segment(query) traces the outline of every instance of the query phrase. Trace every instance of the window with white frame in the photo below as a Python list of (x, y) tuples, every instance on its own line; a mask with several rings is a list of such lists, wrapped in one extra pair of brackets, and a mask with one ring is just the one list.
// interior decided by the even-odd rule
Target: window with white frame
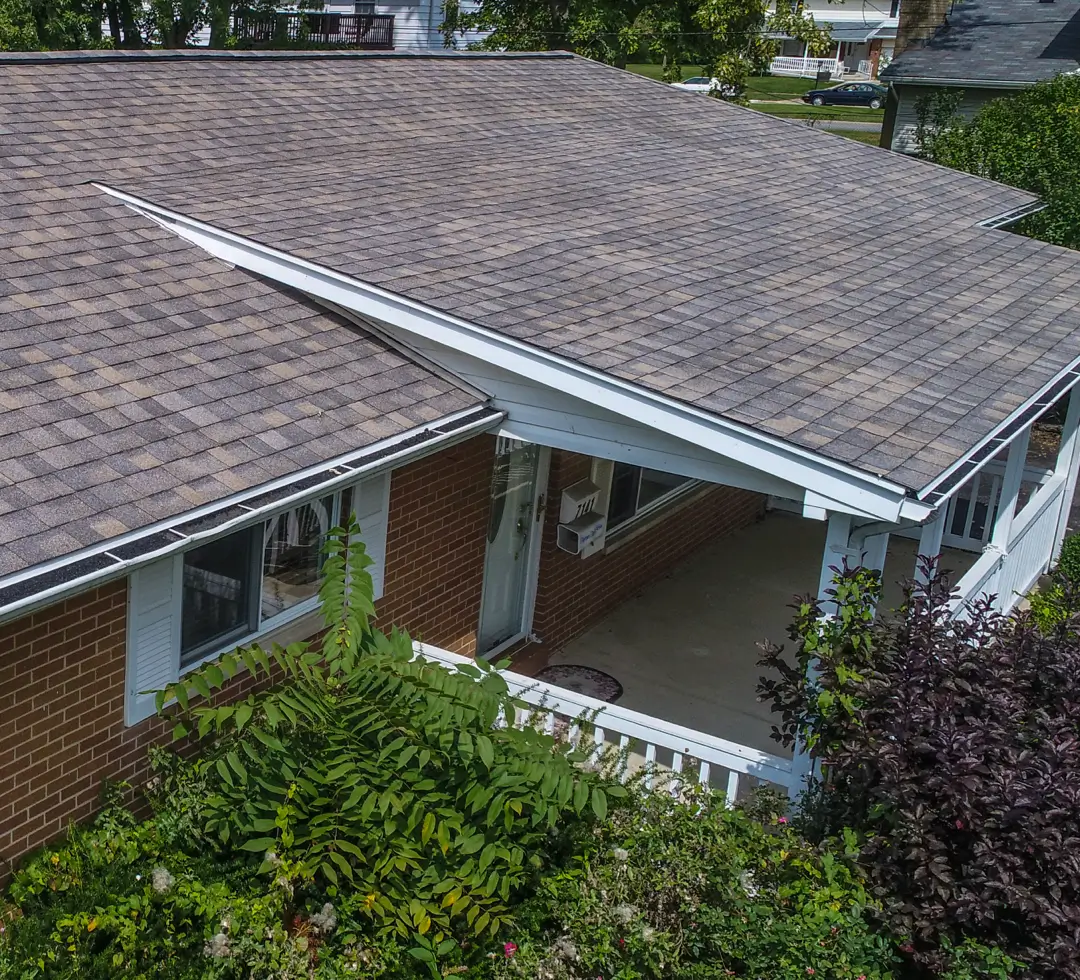
[(625, 463), (596, 459), (593, 464), (592, 479), (601, 489), (599, 504), (602, 512), (607, 515), (607, 533), (626, 526), (655, 512), (699, 485), (699, 480)]
[(133, 572), (129, 581), (129, 604), (126, 721), (130, 726), (154, 713), (154, 691), (174, 682), (185, 671), (316, 609), (324, 543), (331, 528), (354, 511), (368, 552), (375, 562), (371, 569), (376, 599), (382, 594), (390, 474), (386, 472), (338, 492), (306, 502), (272, 516), (259, 523), (160, 560)]

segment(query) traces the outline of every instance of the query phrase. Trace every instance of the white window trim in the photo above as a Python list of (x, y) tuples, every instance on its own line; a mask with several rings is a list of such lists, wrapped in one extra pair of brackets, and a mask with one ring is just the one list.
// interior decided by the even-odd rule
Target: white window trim
[[(171, 598), (155, 605), (168, 607), (157, 622), (163, 628), (167, 625), (169, 637), (167, 655), (171, 660), (170, 666), (157, 675), (170, 678), (164, 683), (171, 683), (232, 651), (256, 642), (279, 641), (279, 635), (292, 630), (299, 621), (309, 619), (311, 628), (307, 635), (317, 632), (321, 623), (318, 594), (311, 596), (265, 619), (262, 614), (263, 563), (265, 537), (256, 532), (274, 518), (327, 496), (324, 492), (304, 501), (294, 501), (245, 528), (231, 530), (221, 538), (245, 531), (264, 543), (255, 549), (252, 578), (257, 628), (214, 645), (189, 663), (181, 664), (182, 585), (184, 550), (136, 570), (129, 576), (124, 721), (128, 728), (155, 714), (153, 698), (141, 693), (144, 688), (136, 682), (138, 646), (136, 635), (143, 610), (140, 591), (145, 575), (170, 564)], [(382, 598), (386, 574), (386, 544), (392, 470), (364, 477), (334, 492), (331, 526), (340, 524), (342, 495), (348, 488), (353, 492), (352, 508), (355, 513), (358, 500), (364, 501), (363, 485), (382, 481), (380, 487), (372, 487), (370, 492), (378, 491), (378, 500), (363, 504), (365, 515), (378, 517), (373, 540), (365, 542), (378, 563), (372, 569), (375, 600)], [(288, 642), (306, 637), (293, 635)], [(364, 520), (358, 518), (364, 531)]]
[[(605, 542), (605, 551), (630, 537), (667, 514), (672, 506), (706, 486), (706, 481), (691, 479), (652, 501), (618, 526), (607, 531)], [(614, 461), (594, 457), (592, 464), (591, 479), (600, 489), (597, 505), (601, 513), (607, 516), (610, 500), (610, 492), (614, 469)]]

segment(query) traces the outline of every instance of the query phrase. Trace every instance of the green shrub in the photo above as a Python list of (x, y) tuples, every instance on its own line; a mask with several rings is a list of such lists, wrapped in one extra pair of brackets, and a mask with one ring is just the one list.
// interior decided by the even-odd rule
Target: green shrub
[(897, 944), (874, 929), (874, 904), (851, 857), (842, 847), (814, 847), (801, 838), (768, 799), (767, 824), (743, 809), (729, 809), (720, 794), (690, 793), (680, 800), (659, 791), (649, 795), (635, 794), (585, 841), (583, 853), (567, 868), (545, 878), (539, 894), (522, 912), (513, 947), (494, 957), (493, 973), (500, 978), (534, 977), (558, 980), (601, 977), (638, 980), (666, 977), (697, 978), (807, 978), (884, 980), (893, 976)]
[(1045, 584), (1030, 594), (1028, 598), (1031, 611), (1040, 630), (1045, 635), (1050, 635), (1064, 626), (1080, 611), (1080, 535), (1074, 534), (1064, 538), (1056, 567)]
[[(319, 649), (301, 643), (268, 653), (254, 646), (190, 674), (159, 696), (159, 706), (174, 696), (182, 709), (178, 735), (194, 730), (206, 743), (204, 830), (225, 849), (258, 855), (262, 872), (284, 880), (301, 894), (324, 894), (371, 923), (375, 931), (435, 937), (441, 943), (458, 919), (470, 933), (496, 935), (508, 918), (511, 899), (547, 861), (567, 825), (587, 812), (603, 818), (609, 793), (621, 793), (578, 765), (584, 758), (533, 727), (496, 726), (502, 713), (512, 720), (518, 707), (499, 672), (482, 660), (454, 671), (415, 657), (411, 639), (399, 630), (386, 634), (372, 628), (370, 562), (355, 526), (330, 538), (320, 594), (328, 629)], [(254, 675), (285, 680), (238, 703), (214, 706), (207, 699), (244, 665)]]

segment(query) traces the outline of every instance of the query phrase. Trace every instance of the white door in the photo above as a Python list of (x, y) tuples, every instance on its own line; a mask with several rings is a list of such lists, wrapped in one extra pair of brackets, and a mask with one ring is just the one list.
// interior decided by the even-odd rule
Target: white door
[(532, 534), (537, 526), (534, 513), (540, 447), (499, 439), (493, 474), (478, 644), (480, 654), (488, 653), (525, 632), (525, 613), (531, 576)]

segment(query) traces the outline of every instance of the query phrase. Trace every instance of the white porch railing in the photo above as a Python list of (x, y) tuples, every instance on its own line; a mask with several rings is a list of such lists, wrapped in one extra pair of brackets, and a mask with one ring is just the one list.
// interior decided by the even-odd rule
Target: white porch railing
[(833, 58), (810, 58), (781, 56), (771, 59), (769, 72), (774, 75), (806, 77), (815, 78), (819, 71), (828, 71), (832, 79), (842, 79), (844, 74), (844, 63)]
[[(798, 778), (793, 772), (792, 761), (571, 691), (510, 671), (502, 672), (512, 695), (531, 706), (530, 714), (543, 716), (515, 719), (522, 724), (530, 721), (549, 733), (561, 730), (578, 746), (583, 735), (592, 740), (597, 756), (607, 747), (628, 753), (629, 764), (620, 771), (623, 779), (645, 766), (645, 786), (650, 789), (658, 772), (673, 773), (678, 781), (694, 781), (723, 790), (732, 804), (755, 785), (771, 784), (794, 796), (800, 787)], [(417, 642), (416, 652), (425, 658), (450, 667), (474, 662), (468, 658)]]
[[(998, 506), (1006, 463), (996, 460), (988, 463), (954, 494), (948, 506), (942, 542), (944, 546), (970, 551), (981, 552), (989, 543)], [(1051, 477), (1053, 470), (1028, 466), (1023, 472), (1019, 499), (1023, 507)]]
[(872, 76), (873, 72), (873, 65), (872, 61), (866, 60), (861, 60), (858, 64), (857, 73), (868, 78)]
[(1010, 611), (1048, 569), (1052, 561), (1067, 482), (1066, 474), (1052, 475), (1041, 484), (1016, 516), (1010, 528), (1008, 546), (1003, 549), (990, 545), (976, 563), (956, 584), (959, 591), (957, 607), (986, 593), (998, 594), (998, 607), (1004, 612)]

